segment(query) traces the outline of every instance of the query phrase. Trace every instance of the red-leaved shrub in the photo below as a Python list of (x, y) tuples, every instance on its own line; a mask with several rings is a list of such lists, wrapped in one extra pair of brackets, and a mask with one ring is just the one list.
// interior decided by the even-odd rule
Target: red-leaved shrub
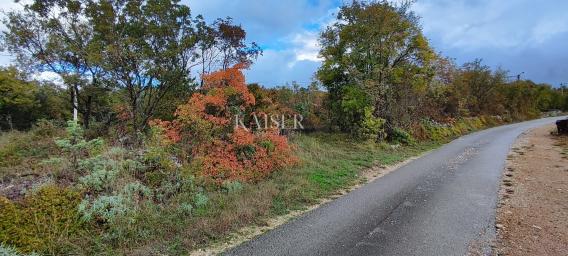
[(248, 129), (235, 127), (235, 115), (243, 116), (247, 114), (247, 109), (255, 105), (255, 97), (249, 91), (245, 83), (245, 78), (241, 70), (246, 67), (243, 63), (233, 67), (203, 76), (204, 84), (202, 92), (193, 94), (186, 104), (180, 105), (175, 114), (176, 118), (172, 121), (152, 120), (149, 125), (159, 127), (163, 138), (169, 142), (178, 144), (188, 153), (190, 160), (201, 164), (197, 174), (209, 178), (218, 183), (228, 180), (253, 181), (265, 178), (274, 171), (294, 164), (298, 160), (293, 154), (291, 146), (286, 137), (279, 135), (278, 130), (258, 130), (253, 132)]

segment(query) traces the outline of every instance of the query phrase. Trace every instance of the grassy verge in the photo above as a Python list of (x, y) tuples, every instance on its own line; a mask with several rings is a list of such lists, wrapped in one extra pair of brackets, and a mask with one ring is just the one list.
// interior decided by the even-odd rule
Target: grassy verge
[(390, 165), (434, 148), (441, 144), (433, 142), (426, 142), (403, 146), (393, 146), (386, 144), (378, 144), (370, 142), (363, 143), (350, 140), (346, 135), (338, 134), (323, 134), (301, 135), (292, 141), (298, 146), (298, 153), (302, 160), (302, 165), (285, 172), (278, 173), (271, 181), (278, 187), (279, 191), (277, 204), (273, 205), (273, 211), (278, 214), (286, 213), (289, 209), (297, 209), (324, 197), (330, 196), (340, 189), (351, 186), (360, 181), (360, 173), (367, 168), (377, 165)]
[(248, 216), (244, 218), (233, 218), (233, 225), (218, 233), (213, 232), (204, 244), (192, 244), (199, 247), (223, 238), (229, 233), (237, 228), (252, 224), (262, 225), (265, 219), (286, 214), (293, 210), (301, 210), (335, 194), (340, 190), (361, 183), (363, 178), (360, 174), (366, 169), (376, 165), (391, 165), (430, 150), (438, 147), (461, 135), (499, 124), (502, 122), (490, 117), (481, 118), (465, 119), (448, 126), (424, 125), (422, 133), (424, 139), (410, 145), (400, 145), (395, 146), (383, 143), (365, 142), (357, 141), (344, 134), (315, 133), (311, 134), (301, 134), (291, 139), (297, 147), (297, 153), (301, 160), (301, 165), (294, 168), (276, 173), (269, 179), (260, 183), (247, 185), (237, 198), (254, 199), (241, 201), (237, 199), (237, 204), (229, 203), (230, 207), (218, 207), (233, 199), (230, 195), (217, 195), (211, 209), (215, 214), (208, 216), (213, 219), (210, 223), (226, 222), (225, 214), (241, 216)]
[(80, 253), (115, 253), (129, 255), (165, 253), (175, 255), (186, 254), (198, 248), (202, 248), (217, 242), (223, 242), (229, 234), (241, 228), (252, 225), (264, 226), (270, 218), (286, 214), (291, 211), (304, 209), (319, 202), (320, 200), (336, 194), (338, 190), (352, 186), (361, 182), (363, 178), (360, 174), (364, 170), (375, 165), (390, 165), (440, 146), (440, 142), (426, 142), (397, 147), (386, 144), (366, 143), (355, 141), (343, 134), (317, 133), (297, 136), (291, 139), (297, 148), (297, 153), (301, 160), (301, 165), (278, 172), (268, 179), (254, 184), (243, 184), (239, 189), (227, 189), (207, 191), (208, 202), (205, 207), (196, 210), (193, 215), (183, 217), (176, 213), (175, 207), (153, 208), (143, 208), (136, 229), (148, 231), (146, 238), (139, 237), (123, 238), (119, 244), (109, 245), (89, 238), (82, 240), (85, 244), (80, 246)]
[[(341, 134), (318, 133), (306, 135), (298, 135), (291, 140), (297, 147), (297, 153), (301, 159), (301, 164), (296, 167), (276, 173), (270, 179), (254, 184), (244, 185), (243, 189), (237, 192), (214, 192), (210, 194), (211, 202), (203, 215), (198, 217), (186, 224), (185, 232), (179, 232), (183, 235), (173, 239), (179, 246), (172, 245), (168, 248), (176, 248), (180, 250), (172, 253), (185, 253), (187, 249), (202, 247), (208, 244), (221, 241), (230, 233), (239, 228), (249, 225), (265, 225), (267, 219), (287, 213), (294, 210), (302, 210), (317, 203), (322, 199), (336, 194), (338, 190), (352, 186), (363, 181), (362, 171), (375, 165), (390, 165), (440, 146), (441, 142), (425, 142), (404, 146), (392, 146), (387, 144), (363, 143), (351, 140), (347, 135)], [(156, 248), (155, 244), (147, 248)]]

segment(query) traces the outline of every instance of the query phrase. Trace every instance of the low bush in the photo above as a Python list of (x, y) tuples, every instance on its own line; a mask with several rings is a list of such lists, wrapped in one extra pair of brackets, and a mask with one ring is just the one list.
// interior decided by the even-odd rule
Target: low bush
[(444, 141), (474, 131), (505, 123), (500, 117), (494, 116), (481, 116), (479, 117), (462, 118), (455, 120), (451, 120), (446, 123), (441, 123), (428, 119), (423, 120), (412, 128), (412, 133), (416, 138), (421, 140)]
[(0, 242), (17, 248), (22, 252), (27, 253), (34, 252), (50, 254), (52, 255), (63, 254), (70, 249), (70, 243), (71, 239), (85, 228), (82, 221), (80, 220), (77, 208), (81, 200), (81, 193), (70, 189), (66, 189), (55, 186), (45, 186), (33, 194), (26, 196), (22, 202), (13, 202), (5, 198), (0, 197)]
[(5, 256), (38, 256), (38, 254), (36, 253), (27, 254), (23, 254), (19, 252), (13, 247), (7, 245), (1, 244), (0, 245), (0, 255)]
[(392, 129), (387, 138), (390, 142), (406, 144), (412, 144), (415, 142), (411, 134), (400, 128), (396, 127)]
[(361, 121), (360, 120), (360, 125), (356, 127), (355, 134), (356, 136), (362, 139), (370, 139), (381, 140), (385, 138), (386, 134), (384, 130), (385, 120), (381, 118), (377, 118), (373, 116), (373, 108), (365, 107), (363, 113), (363, 117)]

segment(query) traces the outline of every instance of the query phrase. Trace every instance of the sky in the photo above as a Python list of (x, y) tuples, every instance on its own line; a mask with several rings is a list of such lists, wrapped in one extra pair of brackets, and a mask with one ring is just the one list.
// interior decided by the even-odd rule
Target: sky
[[(411, 9), (421, 17), (421, 25), (426, 36), (435, 50), (456, 60), (459, 65), (480, 57), (485, 64), (495, 68), (500, 67), (510, 71), (510, 75), (516, 75), (523, 72), (522, 78), (557, 86), (561, 83), (568, 83), (568, 11), (568, 0), (417, 0)], [(317, 41), (320, 30), (333, 22), (340, 6), (350, 0), (182, 0), (182, 3), (189, 5), (194, 15), (201, 14), (210, 20), (220, 17), (232, 17), (235, 23), (241, 24), (247, 32), (247, 40), (256, 42), (261, 46), (264, 52), (246, 74), (248, 82), (257, 82), (266, 86), (276, 86), (295, 81), (302, 85), (309, 84), (321, 62), (318, 56), (319, 47)], [(0, 4), (3, 11), (15, 7), (9, 0), (2, 0)], [(9, 64), (11, 58), (4, 54), (0, 54), (0, 65)]]

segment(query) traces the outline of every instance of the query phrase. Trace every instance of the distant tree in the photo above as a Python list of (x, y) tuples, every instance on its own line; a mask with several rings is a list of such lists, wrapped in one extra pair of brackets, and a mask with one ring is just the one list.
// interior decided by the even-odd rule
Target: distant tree
[(553, 89), (554, 93), (552, 97), (551, 108), (554, 109), (559, 110), (568, 111), (568, 88), (564, 85)]
[(26, 129), (31, 127), (37, 119), (52, 119), (63, 120), (68, 116), (70, 105), (68, 104), (66, 91), (50, 83), (40, 83), (36, 81), (31, 81), (24, 75), (14, 67), (0, 68), (0, 129)]
[[(246, 31), (239, 25), (235, 25), (230, 17), (223, 19), (219, 18), (210, 25), (206, 23), (200, 14), (196, 20), (196, 29), (199, 40), (197, 46), (200, 56), (200, 63), (201, 67), (200, 72), (203, 75), (219, 69), (226, 69), (239, 63), (243, 63), (249, 65), (262, 53), (262, 49), (254, 42), (246, 44)], [(202, 80), (201, 85), (204, 85)]]
[(455, 117), (459, 116), (460, 104), (460, 97), (458, 90), (454, 85), (459, 73), (459, 69), (453, 59), (439, 55), (433, 59), (432, 65), (434, 72), (434, 76), (429, 85), (426, 102), (426, 107), (421, 112), (434, 119), (444, 119), (450, 117)]
[[(39, 87), (37, 92), (35, 96), (38, 102), (38, 107), (33, 114), (36, 119), (61, 120), (59, 121), (69, 120), (71, 111), (71, 106), (68, 102), (68, 92), (63, 88), (59, 85), (54, 84), (50, 82), (40, 82), (42, 83), (37, 83)], [(94, 111), (100, 114), (104, 111)]]
[(461, 70), (459, 77), (456, 81), (457, 86), (462, 94), (462, 98), (466, 101), (465, 105), (472, 115), (491, 114), (498, 114), (503, 113), (503, 107), (499, 98), (499, 91), (506, 81), (507, 72), (501, 69), (493, 71), (487, 66), (482, 64), (480, 58), (466, 64), (464, 64)]
[(0, 69), (0, 124), (5, 124), (0, 126), (2, 128), (7, 129), (25, 128), (29, 127), (31, 118), (29, 114), (38, 104), (35, 95), (37, 91), (37, 87), (32, 84), (18, 78), (18, 71), (14, 68)]
[[(416, 106), (406, 106), (397, 104), (397, 98), (410, 96), (415, 89), (423, 90), (431, 77), (430, 62), (434, 55), (421, 31), (417, 17), (409, 9), (410, 5), (407, 3), (397, 6), (387, 1), (362, 2), (353, 0), (353, 4), (342, 7), (337, 17), (338, 21), (324, 30), (321, 35), (320, 40), (322, 47), (320, 54), (324, 60), (322, 65), (317, 74), (318, 78), (329, 92), (330, 106), (334, 114), (333, 121), (345, 130), (353, 128), (350, 120), (342, 120), (342, 117), (353, 116), (344, 112), (342, 105), (344, 98), (350, 94), (351, 101), (356, 100), (360, 101), (357, 105), (369, 104), (375, 118), (383, 118), (387, 120), (387, 126), (394, 126), (399, 118), (398, 114), (415, 110)], [(361, 97), (352, 97), (361, 93)]]
[[(31, 71), (51, 71), (61, 75), (70, 92), (68, 103), (75, 106), (83, 116), (83, 124), (88, 127), (92, 108), (93, 96), (82, 89), (90, 87), (101, 87), (100, 78), (103, 74), (102, 69), (97, 64), (100, 47), (93, 41), (94, 37), (93, 25), (85, 18), (84, 11), (88, 1), (82, 0), (40, 1), (36, 0), (29, 4), (25, 4), (23, 11), (8, 12), (3, 22), (8, 29), (2, 33), (2, 40), (5, 47), (16, 56), (21, 68)], [(77, 96), (77, 104), (73, 100), (73, 96)]]

